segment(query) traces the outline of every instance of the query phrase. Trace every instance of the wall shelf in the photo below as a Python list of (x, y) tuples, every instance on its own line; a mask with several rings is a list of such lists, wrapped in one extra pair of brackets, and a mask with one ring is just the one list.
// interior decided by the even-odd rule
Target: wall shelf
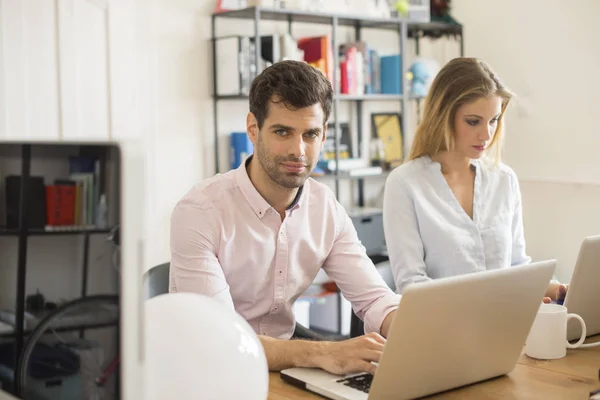
[[(334, 99), (338, 99), (341, 101), (395, 101), (400, 100), (404, 97), (400, 94), (389, 94), (374, 93), (370, 94), (361, 94), (357, 95), (349, 94), (338, 94), (334, 95)], [(217, 100), (243, 100), (247, 101), (250, 97), (246, 95), (221, 95), (213, 97)], [(423, 97), (409, 95), (409, 100), (413, 100), (418, 101), (423, 99)]]
[[(111, 231), (111, 229), (105, 229), (91, 228), (87, 229), (83, 228), (75, 228), (66, 230), (58, 229), (47, 230), (43, 229), (35, 229), (29, 228), (26, 234), (29, 236), (37, 236), (54, 235), (58, 236), (67, 235), (92, 234), (109, 234)], [(12, 229), (0, 228), (0, 236), (20, 236), (20, 229)]]
[(249, 7), (244, 9), (227, 11), (213, 14), (215, 18), (254, 19), (258, 13), (261, 20), (274, 21), (285, 21), (292, 23), (331, 24), (333, 19), (336, 18), (338, 26), (357, 27), (370, 29), (393, 30), (398, 30), (401, 24), (407, 24), (408, 28), (407, 32), (410, 37), (414, 36), (417, 32), (421, 32), (425, 36), (445, 34), (462, 34), (462, 25), (453, 25), (441, 22), (430, 22), (426, 23), (414, 22), (399, 18), (381, 18), (339, 13), (321, 12), (312, 12), (289, 9), (274, 9), (258, 7)]

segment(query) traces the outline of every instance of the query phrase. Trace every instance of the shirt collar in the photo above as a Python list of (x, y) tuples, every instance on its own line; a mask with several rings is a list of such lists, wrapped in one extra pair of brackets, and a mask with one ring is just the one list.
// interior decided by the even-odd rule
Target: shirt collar
[[(432, 160), (432, 159), (429, 155), (426, 155), (422, 156), (425, 163), (429, 165), (429, 169), (430, 168), (436, 171), (440, 171), (441, 173), (441, 165), (439, 162)], [(470, 161), (470, 165), (478, 171), (479, 170), (479, 166), (480, 160), (476, 159), (471, 159)]]
[(287, 209), (288, 210), (292, 210), (300, 206), (300, 202), (302, 193), (304, 189), (304, 185), (300, 187), (299, 188), (295, 197), (292, 203)]
[[(267, 212), (272, 207), (260, 194), (256, 189), (250, 179), (248, 174), (247, 167), (253, 155), (249, 155), (240, 165), (235, 172), (237, 183), (241, 191), (253, 210), (259, 218), (262, 218)], [(287, 209), (287, 211), (300, 207), (302, 195), (304, 189), (304, 184), (298, 190), (293, 202)]]

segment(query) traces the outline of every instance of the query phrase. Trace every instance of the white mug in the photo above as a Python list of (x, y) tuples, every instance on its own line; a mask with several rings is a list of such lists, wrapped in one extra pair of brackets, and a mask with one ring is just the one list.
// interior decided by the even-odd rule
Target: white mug
[[(566, 356), (566, 348), (572, 349), (577, 348), (582, 345), (586, 338), (586, 326), (584, 321), (579, 315), (571, 313), (567, 313), (567, 308), (561, 305), (555, 304), (541, 304), (533, 324), (526, 341), (525, 354), (532, 358), (548, 360), (561, 358)], [(582, 335), (578, 342), (574, 344), (569, 343), (566, 338), (567, 334), (567, 321), (571, 318), (575, 318), (581, 323), (582, 329)]]

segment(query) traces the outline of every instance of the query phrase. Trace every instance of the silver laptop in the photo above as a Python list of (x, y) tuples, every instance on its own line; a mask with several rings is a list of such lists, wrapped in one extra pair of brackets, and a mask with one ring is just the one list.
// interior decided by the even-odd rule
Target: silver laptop
[(437, 393), (506, 374), (513, 370), (520, 355), (541, 302), (556, 266), (555, 259), (521, 266), (474, 273), (410, 285), (405, 290), (389, 334), (376, 374), (358, 374), (347, 376), (332, 375), (320, 369), (294, 368), (281, 371), (281, 379), (331, 399), (345, 400), (386, 399), (408, 399)]
[[(579, 315), (584, 319), (586, 326), (586, 335), (589, 336), (595, 335), (600, 333), (600, 236), (591, 236), (584, 239), (581, 245), (567, 294), (564, 301), (564, 306), (567, 307), (569, 313), (574, 313)], [(581, 334), (581, 325), (576, 321), (570, 320), (567, 327), (567, 336), (568, 340), (580, 339)]]

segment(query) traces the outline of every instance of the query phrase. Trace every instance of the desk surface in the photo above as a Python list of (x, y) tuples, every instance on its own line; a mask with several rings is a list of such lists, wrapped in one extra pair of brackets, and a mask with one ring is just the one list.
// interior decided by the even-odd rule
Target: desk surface
[[(590, 392), (600, 388), (599, 372), (600, 366), (600, 346), (595, 348), (568, 350), (567, 357), (558, 360), (544, 361), (531, 359), (522, 353), (514, 370), (507, 375), (440, 394), (427, 397), (427, 399), (466, 399), (497, 400), (511, 398), (517, 399), (546, 400), (572, 398), (587, 399)], [(269, 400), (314, 400), (323, 398), (288, 384), (281, 380), (278, 373), (272, 372), (269, 377)], [(14, 400), (15, 398), (0, 390), (0, 400)], [(586, 342), (593, 342), (600, 341), (600, 336), (592, 337)]]
[[(590, 392), (600, 388), (599, 372), (600, 366), (600, 346), (595, 348), (569, 350), (566, 358), (549, 361), (534, 360), (522, 354), (514, 370), (507, 375), (439, 394), (427, 397), (427, 399), (479, 399), (483, 400), (518, 399), (544, 400), (569, 398), (588, 399)], [(290, 385), (280, 379), (278, 372), (270, 373), (269, 400), (314, 400), (323, 398)], [(600, 341), (600, 335), (587, 340), (589, 342)]]

